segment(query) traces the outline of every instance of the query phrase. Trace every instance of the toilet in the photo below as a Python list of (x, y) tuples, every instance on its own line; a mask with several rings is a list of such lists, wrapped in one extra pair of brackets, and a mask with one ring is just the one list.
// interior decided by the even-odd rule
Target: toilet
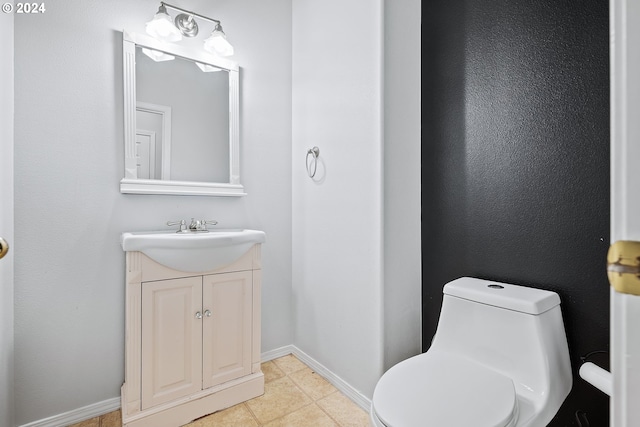
[(389, 369), (379, 380), (374, 391), (370, 413), (371, 426), (377, 427), (545, 427), (555, 415), (572, 387), (572, 375), (566, 338), (558, 295), (553, 292), (521, 286), (463, 277), (446, 284), (443, 289), (444, 297), (436, 334), (428, 351), (401, 362)]

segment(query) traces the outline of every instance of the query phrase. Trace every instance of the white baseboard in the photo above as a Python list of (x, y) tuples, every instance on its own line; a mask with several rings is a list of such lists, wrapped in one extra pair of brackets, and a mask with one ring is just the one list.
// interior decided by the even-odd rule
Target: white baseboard
[(21, 427), (63, 427), (96, 417), (120, 409), (121, 404), (120, 397), (117, 397), (100, 402), (60, 414), (20, 426)]
[[(327, 380), (359, 406), (368, 412), (371, 405), (371, 401), (345, 381), (308, 355), (294, 345), (287, 345), (261, 354), (262, 361), (265, 362), (291, 354), (295, 356), (321, 376)], [(116, 397), (44, 419), (25, 424), (19, 427), (63, 427), (99, 416), (120, 409), (121, 402), (120, 397)]]
[(263, 362), (275, 359), (290, 354), (294, 355), (317, 373), (328, 381), (360, 407), (368, 412), (371, 406), (371, 401), (348, 383), (314, 359), (305, 353), (294, 345), (289, 345), (277, 349), (266, 352), (261, 355)]
[(285, 356), (291, 354), (293, 354), (296, 349), (296, 347), (292, 345), (288, 345), (279, 348), (264, 352), (261, 355), (261, 362), (267, 362), (277, 358)]

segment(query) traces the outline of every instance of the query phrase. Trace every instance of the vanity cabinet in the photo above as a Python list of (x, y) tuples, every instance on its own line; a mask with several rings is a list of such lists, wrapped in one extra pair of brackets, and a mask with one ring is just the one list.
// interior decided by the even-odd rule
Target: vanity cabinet
[(126, 343), (125, 382), (122, 388), (122, 413), (124, 426), (177, 427), (203, 416), (258, 396), (264, 393), (264, 378), (260, 368), (260, 288), (261, 282), (260, 245), (256, 244), (236, 261), (218, 270), (195, 274), (171, 269), (155, 262), (141, 252), (126, 252)]

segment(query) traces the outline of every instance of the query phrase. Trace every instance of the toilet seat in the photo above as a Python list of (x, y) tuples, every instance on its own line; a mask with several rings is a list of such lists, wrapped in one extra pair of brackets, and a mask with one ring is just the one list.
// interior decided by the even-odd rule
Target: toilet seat
[(517, 420), (518, 407), (513, 383), (510, 378), (465, 358), (447, 353), (431, 351), (406, 360), (394, 366), (382, 376), (374, 392), (372, 403), (373, 414), (387, 427), (411, 427), (415, 426), (438, 427), (466, 427), (470, 426), (493, 427), (514, 427)]

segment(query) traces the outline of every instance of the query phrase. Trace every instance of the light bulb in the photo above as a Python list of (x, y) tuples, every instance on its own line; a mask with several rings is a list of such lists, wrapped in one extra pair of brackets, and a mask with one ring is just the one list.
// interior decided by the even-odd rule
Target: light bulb
[(147, 22), (145, 26), (146, 32), (153, 37), (159, 40), (167, 42), (174, 42), (182, 40), (182, 35), (176, 26), (174, 25), (163, 4), (162, 4), (151, 21)]
[(211, 34), (204, 42), (204, 49), (212, 53), (214, 53), (220, 56), (230, 56), (234, 54), (234, 49), (232, 45), (226, 40), (226, 37), (219, 24), (218, 24)]

